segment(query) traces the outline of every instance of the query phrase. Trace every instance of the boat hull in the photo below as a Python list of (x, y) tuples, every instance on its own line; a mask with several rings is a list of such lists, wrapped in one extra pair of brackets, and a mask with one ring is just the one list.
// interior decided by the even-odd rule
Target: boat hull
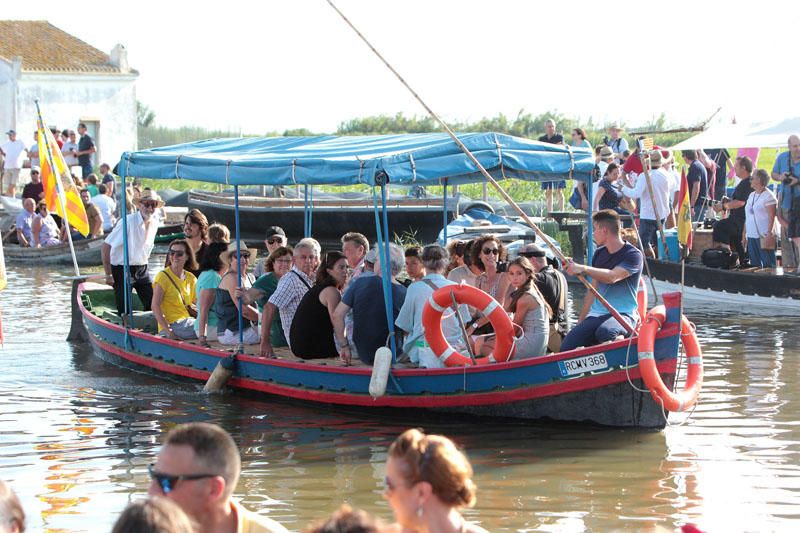
[[(67, 242), (53, 246), (37, 248), (21, 247), (17, 245), (9, 245), (4, 248), (4, 255), (7, 262), (16, 264), (41, 265), (73, 265), (71, 250)], [(80, 266), (96, 266), (102, 264), (101, 250), (104, 238), (99, 236), (98, 238), (73, 241), (77, 261)]]
[[(467, 368), (427, 369), (392, 369), (385, 396), (372, 398), (368, 393), (372, 369), (365, 367), (344, 367), (333, 361), (327, 364), (261, 358), (248, 355), (238, 355), (235, 373), (229, 384), (232, 388), (324, 405), (357, 406), (363, 410), (432, 411), (520, 419), (546, 419), (599, 424), (609, 426), (657, 429), (665, 427), (665, 414), (647, 392), (638, 392), (632, 385), (643, 390), (637, 364), (635, 339), (539, 358)], [(87, 311), (79, 288), (76, 300), (79, 316), (96, 353), (103, 359), (163, 376), (179, 377), (204, 382), (227, 352), (169, 340), (137, 330), (128, 331)], [(678, 340), (678, 325), (667, 325), (656, 340), (655, 355), (662, 378), (670, 389), (674, 385)], [(601, 355), (607, 363), (604, 368), (565, 376), (564, 366)]]
[[(325, 245), (339, 245), (341, 236), (350, 231), (363, 232), (371, 241), (376, 239), (375, 212), (371, 201), (337, 200), (314, 200), (312, 212), (312, 236)], [(242, 197), (240, 201), (240, 230), (243, 238), (257, 243), (263, 240), (266, 228), (274, 225), (282, 227), (290, 241), (296, 241), (304, 236), (305, 212), (301, 201), (255, 197)], [(387, 208), (389, 235), (410, 236), (420, 243), (434, 242), (443, 223), (444, 216), (441, 202), (409, 200), (394, 203)], [(191, 193), (189, 199), (189, 208), (197, 208), (205, 214), (209, 221), (225, 224), (233, 233), (235, 226), (235, 218), (233, 202), (230, 196)], [(448, 210), (448, 222), (454, 219), (455, 212)]]
[[(769, 307), (785, 312), (800, 314), (800, 277), (796, 276), (726, 270), (710, 268), (688, 262), (685, 266), (683, 291), (685, 300), (735, 304), (740, 311), (745, 312), (752, 306), (756, 307), (752, 312), (758, 312), (758, 308)], [(659, 292), (680, 290), (681, 280), (681, 264), (650, 258), (648, 262), (651, 275)]]

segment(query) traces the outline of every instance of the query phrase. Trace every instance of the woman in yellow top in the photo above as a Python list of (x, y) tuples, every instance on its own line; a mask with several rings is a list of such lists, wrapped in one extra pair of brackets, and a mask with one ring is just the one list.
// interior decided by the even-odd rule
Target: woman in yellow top
[(187, 241), (183, 239), (170, 242), (164, 270), (157, 274), (153, 283), (152, 311), (158, 323), (159, 334), (174, 340), (196, 339), (196, 334), (194, 329), (196, 296), (195, 288), (196, 280), (195, 276), (187, 270), (197, 269), (197, 263), (193, 252)]

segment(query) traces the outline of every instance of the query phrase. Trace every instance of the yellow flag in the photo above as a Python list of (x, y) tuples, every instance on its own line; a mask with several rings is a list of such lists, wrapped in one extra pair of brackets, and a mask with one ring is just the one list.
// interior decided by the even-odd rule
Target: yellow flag
[[(38, 125), (38, 138), (39, 156), (41, 168), (41, 175), (45, 196), (45, 200), (50, 211), (55, 212), (69, 223), (84, 237), (88, 235), (90, 230), (88, 219), (79, 192), (72, 179), (71, 174), (62, 154), (50, 130), (44, 127), (41, 120)], [(61, 182), (65, 197), (65, 202), (67, 213), (65, 218), (55, 183), (58, 178)], [(50, 161), (52, 161), (55, 169), (51, 169)]]

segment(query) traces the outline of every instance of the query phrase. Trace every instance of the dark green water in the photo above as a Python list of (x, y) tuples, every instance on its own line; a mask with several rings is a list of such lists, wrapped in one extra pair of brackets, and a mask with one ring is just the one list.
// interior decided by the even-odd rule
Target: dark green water
[(87, 347), (64, 342), (68, 328), (69, 285), (52, 283), (53, 278), (71, 273), (9, 266), (10, 286), (0, 296), (6, 342), (0, 354), (0, 478), (11, 482), (28, 512), (30, 531), (108, 531), (122, 507), (148, 490), (146, 466), (154, 460), (161, 435), (174, 424), (200, 420), (217, 422), (233, 434), (242, 447), (244, 472), (236, 493), (246, 505), (298, 531), (345, 501), (390, 520), (391, 512), (381, 495), (386, 448), (398, 433), (412, 425), (448, 435), (465, 448), (475, 468), (479, 492), (478, 505), (466, 515), (492, 531), (569, 531), (649, 528), (657, 524), (670, 530), (690, 521), (710, 531), (797, 530), (800, 525), (800, 429), (798, 421), (800, 373), (797, 319), (760, 314), (744, 315), (737, 309), (688, 307), (687, 314), (697, 323), (707, 365), (701, 403), (687, 424), (653, 432), (452, 419), (378, 418), (365, 413), (320, 409), (280, 401), (202, 394), (197, 386), (134, 373), (100, 362)]

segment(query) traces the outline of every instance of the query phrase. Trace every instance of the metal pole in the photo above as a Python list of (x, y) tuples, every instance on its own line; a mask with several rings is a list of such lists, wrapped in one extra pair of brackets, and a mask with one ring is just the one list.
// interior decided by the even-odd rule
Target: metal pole
[(443, 184), (443, 246), (446, 247), (448, 238), (447, 231), (448, 220), (447, 211), (447, 180), (445, 177)]
[[(234, 185), (235, 222), (236, 253), (237, 259), (237, 287), (242, 288), (241, 280), (242, 278), (241, 261), (240, 238), (239, 194), (238, 185)], [(239, 342), (237, 349), (237, 353), (243, 353), (243, 321), (243, 299), (239, 298), (238, 314)]]
[(397, 349), (395, 335), (395, 331), (393, 313), (393, 299), (391, 283), (390, 245), (388, 226), (387, 201), (387, 193), (386, 189), (388, 180), (388, 175), (381, 187), (381, 196), (382, 206), (384, 241), (384, 258), (382, 270), (385, 276), (386, 284), (387, 289), (385, 293), (388, 323), (388, 327), (390, 335), (390, 343), (392, 354), (393, 362), (396, 362)]

